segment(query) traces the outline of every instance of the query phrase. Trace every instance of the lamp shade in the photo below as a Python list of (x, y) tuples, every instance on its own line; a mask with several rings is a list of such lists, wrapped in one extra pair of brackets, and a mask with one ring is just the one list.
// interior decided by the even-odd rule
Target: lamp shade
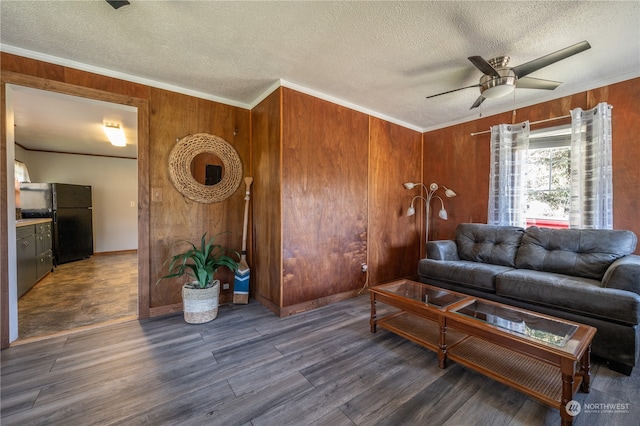
[(443, 187), (445, 190), (445, 195), (450, 198), (453, 197), (457, 196), (457, 194), (452, 190), (444, 186)]

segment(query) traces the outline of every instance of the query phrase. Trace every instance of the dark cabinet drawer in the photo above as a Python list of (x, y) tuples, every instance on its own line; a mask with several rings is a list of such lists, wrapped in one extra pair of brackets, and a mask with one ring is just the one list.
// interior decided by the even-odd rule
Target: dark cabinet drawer
[(17, 281), (18, 297), (22, 296), (27, 291), (34, 285), (37, 280), (36, 253), (36, 239), (35, 234), (31, 233), (32, 234), (17, 238), (16, 246), (17, 260)]
[(18, 298), (24, 294), (53, 268), (52, 237), (52, 226), (51, 221), (33, 224), (26, 224), (24, 223), (16, 228), (17, 271), (17, 278)]
[(53, 269), (53, 257), (52, 250), (49, 250), (43, 253), (42, 253), (37, 256), (36, 265), (36, 269), (37, 281)]

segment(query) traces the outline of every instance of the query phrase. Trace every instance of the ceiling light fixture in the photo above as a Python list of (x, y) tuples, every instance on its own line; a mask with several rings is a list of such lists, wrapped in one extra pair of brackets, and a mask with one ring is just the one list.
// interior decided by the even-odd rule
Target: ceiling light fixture
[(121, 128), (119, 124), (105, 123), (103, 127), (106, 134), (109, 140), (113, 146), (122, 147), (126, 146), (126, 140), (123, 129)]

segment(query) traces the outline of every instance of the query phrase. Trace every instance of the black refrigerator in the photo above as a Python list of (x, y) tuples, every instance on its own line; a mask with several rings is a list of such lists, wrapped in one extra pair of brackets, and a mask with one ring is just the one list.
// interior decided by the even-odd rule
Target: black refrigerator
[(55, 265), (88, 258), (93, 254), (92, 199), (92, 186), (55, 183), (23, 183), (20, 187), (21, 210), (23, 218), (51, 218), (53, 225), (53, 252)]

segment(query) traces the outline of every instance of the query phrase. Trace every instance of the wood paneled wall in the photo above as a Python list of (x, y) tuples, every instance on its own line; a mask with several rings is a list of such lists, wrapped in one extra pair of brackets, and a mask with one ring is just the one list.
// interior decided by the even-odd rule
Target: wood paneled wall
[[(493, 124), (499, 122), (509, 122), (511, 118), (510, 112), (499, 115), (430, 132), (424, 134), (424, 158), (423, 181), (427, 186), (433, 182), (451, 189), (458, 195), (452, 198), (445, 197), (442, 189), (437, 194), (443, 198), (449, 219), (445, 221), (438, 217), (439, 204), (437, 200), (432, 201), (430, 229), (430, 240), (444, 239), (453, 237), (458, 223), (471, 222), (487, 223), (487, 202), (489, 182), (490, 135), (485, 133), (477, 136), (470, 136), (470, 134), (487, 130)], [(421, 258), (426, 254), (424, 245), (421, 249)], [(424, 229), (421, 237), (424, 242)]]
[(424, 217), (423, 202), (416, 202), (416, 216), (407, 217), (406, 212), (414, 195), (420, 195), (420, 189), (408, 190), (401, 185), (405, 182), (422, 182), (422, 133), (370, 116), (369, 159), (369, 229), (368, 248), (369, 284), (374, 285), (402, 277), (414, 276), (417, 272), (417, 265), (420, 255), (422, 245), (421, 233), (424, 229)]
[(283, 88), (282, 164), (283, 265), (282, 304), (291, 314), (299, 309), (295, 305), (313, 303), (357, 290), (364, 281), (360, 269), (362, 263), (366, 263), (367, 227), (368, 115), (285, 88)]
[(97, 74), (78, 70), (62, 66), (19, 56), (0, 51), (0, 66), (3, 72), (8, 71), (19, 73), (28, 76), (40, 78), (48, 81), (66, 83), (82, 88), (87, 88), (94, 89), (109, 93), (128, 96), (143, 99), (148, 99), (150, 88), (147, 86)]
[[(415, 275), (420, 252), (419, 232), (423, 221), (421, 216), (408, 218), (405, 213), (414, 194), (402, 187), (403, 181), (421, 181), (422, 165), (422, 135), (418, 132), (282, 87), (252, 110), (253, 151), (256, 192), (254, 200), (254, 239), (256, 243), (252, 279), (255, 284), (255, 297), (279, 315), (285, 316), (357, 294), (367, 282), (371, 285), (396, 278)], [(370, 276), (360, 271), (363, 263), (368, 265)]]
[[(433, 215), (431, 239), (446, 239), (454, 237), (456, 227), (459, 223), (470, 222), (486, 223), (490, 163), (490, 134), (471, 136), (472, 132), (484, 131), (497, 124), (521, 122), (527, 120), (531, 122), (568, 115), (571, 109), (578, 108), (588, 109), (594, 107), (600, 102), (607, 102), (613, 106), (612, 130), (613, 134), (614, 228), (631, 230), (640, 236), (640, 224), (637, 220), (637, 213), (640, 208), (640, 190), (637, 183), (640, 179), (640, 169), (637, 164), (640, 153), (640, 80), (639, 78), (520, 109), (510, 112), (424, 133), (424, 170), (425, 182), (435, 182), (451, 187), (459, 196), (445, 200), (450, 219), (446, 222)], [(554, 121), (546, 125), (555, 125), (563, 123)], [(544, 123), (532, 127), (543, 127)], [(635, 252), (640, 253), (640, 246)]]
[(252, 110), (252, 147), (254, 182), (253, 181), (252, 210), (253, 214), (252, 227), (254, 246), (251, 268), (250, 285), (250, 293), (263, 304), (279, 315), (282, 304), (282, 215), (281, 184), (282, 165), (281, 151), (282, 89), (277, 89)]
[[(185, 279), (162, 280), (156, 284), (157, 279), (166, 273), (165, 260), (177, 251), (171, 249), (176, 239), (198, 242), (205, 231), (208, 237), (218, 235), (215, 242), (239, 251), (241, 247), (244, 206), (244, 182), (231, 197), (220, 203), (203, 204), (190, 200), (177, 191), (170, 181), (168, 171), (168, 160), (170, 152), (177, 141), (190, 134), (207, 133), (221, 137), (235, 148), (242, 162), (244, 175), (248, 176), (251, 172), (250, 151), (250, 112), (247, 110), (151, 87), (149, 100), (150, 112), (150, 194), (151, 276), (154, 280), (150, 289), (152, 314), (156, 314), (181, 310), (181, 286)], [(233, 283), (233, 273), (227, 269), (220, 269), (216, 277), (223, 283)], [(233, 285), (227, 290), (221, 290), (220, 303), (226, 303), (232, 301)]]

